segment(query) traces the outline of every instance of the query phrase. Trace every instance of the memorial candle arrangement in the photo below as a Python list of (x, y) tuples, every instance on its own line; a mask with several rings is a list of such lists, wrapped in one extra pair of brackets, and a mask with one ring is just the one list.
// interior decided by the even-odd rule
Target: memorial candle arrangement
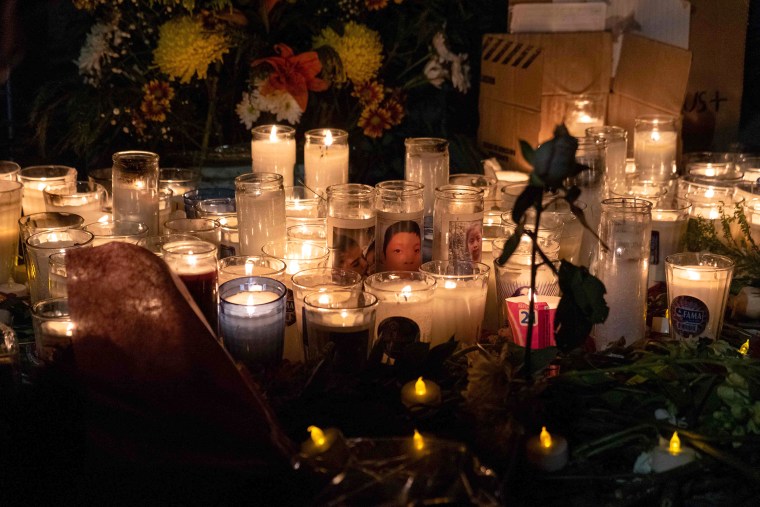
[(668, 302), (671, 336), (675, 339), (697, 338), (702, 337), (717, 339), (721, 332), (725, 308), (735, 263), (729, 257), (707, 253), (685, 252), (671, 255), (666, 258), (666, 271)]
[(609, 248), (598, 250), (594, 271), (595, 276), (603, 282), (606, 288), (605, 299), (609, 308), (609, 315), (605, 322), (594, 327), (593, 336), (598, 350), (602, 350), (622, 339), (627, 345), (644, 337), (646, 329), (646, 310), (651, 232), (651, 202), (634, 198), (612, 198), (602, 201), (602, 213), (598, 236)]
[(420, 266), (420, 271), (433, 277), (437, 281), (433, 304), (433, 318), (431, 340), (431, 347), (444, 343), (453, 337), (460, 343), (476, 343), (480, 337), (484, 318), (490, 268), (486, 264), (469, 261), (430, 261)]
[(432, 260), (448, 260), (481, 262), (482, 257), (482, 232), (484, 208), (484, 191), (478, 188), (461, 185), (445, 185), (435, 189), (434, 226)]
[(390, 271), (397, 270), (416, 271), (422, 263), (423, 218), (424, 214), (424, 184), (403, 180), (392, 180), (379, 183), (376, 187), (375, 207), (377, 215), (374, 244), (375, 252), (376, 271)]
[(293, 187), (294, 179), (294, 169), (296, 157), (295, 129), (289, 126), (277, 125), (262, 125), (253, 129), (251, 147), (253, 172), (276, 173), (282, 175), (284, 187)]
[(285, 325), (286, 287), (281, 282), (265, 277), (247, 277), (235, 279), (224, 283), (219, 287), (219, 328), (220, 336), (225, 347), (234, 358), (244, 363), (253, 371), (258, 371), (261, 367), (275, 366), (282, 360), (283, 354)]
[(326, 212), (326, 199), (303, 186), (285, 187), (286, 221), (286, 226), (290, 227), (302, 224), (314, 224), (318, 223), (325, 224)]
[(659, 180), (669, 180), (675, 178), (676, 168), (677, 130), (676, 117), (665, 115), (644, 115), (636, 118), (634, 130), (634, 156), (637, 172), (648, 179)]
[(263, 245), (269, 242), (276, 242), (285, 240), (285, 198), (282, 175), (273, 173), (255, 173), (238, 176), (235, 180), (235, 191), (240, 247), (240, 253), (244, 255), (258, 255)]
[(48, 185), (76, 182), (77, 172), (75, 168), (66, 166), (56, 165), (47, 165), (45, 166), (32, 166), (21, 169), (18, 174), (18, 181), (22, 183), (24, 187), (22, 202), (23, 211), (24, 215), (30, 215), (47, 211), (46, 210), (43, 192)]
[(137, 222), (145, 224), (150, 234), (158, 234), (159, 200), (158, 187), (160, 174), (159, 169), (159, 156), (155, 153), (139, 151), (116, 152), (113, 156), (113, 173), (112, 177), (113, 195), (113, 219), (117, 220)]
[(306, 132), (305, 137), (304, 158), (305, 186), (319, 195), (323, 195), (329, 186), (348, 183), (349, 156), (348, 133), (341, 129), (316, 129)]
[(162, 246), (164, 260), (169, 267), (184, 283), (193, 299), (205, 317), (212, 330), (217, 328), (217, 280), (218, 276), (217, 263), (217, 247), (212, 243), (199, 240), (170, 242)]

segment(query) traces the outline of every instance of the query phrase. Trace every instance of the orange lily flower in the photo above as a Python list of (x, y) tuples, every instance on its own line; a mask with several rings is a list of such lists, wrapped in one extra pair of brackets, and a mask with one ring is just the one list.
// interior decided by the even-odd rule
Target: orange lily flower
[(322, 91), (328, 89), (328, 83), (316, 77), (322, 71), (322, 65), (316, 52), (306, 52), (296, 55), (290, 47), (284, 44), (278, 44), (273, 47), (278, 56), (264, 58), (253, 61), (251, 66), (256, 66), (263, 63), (271, 64), (273, 70), (261, 91), (266, 95), (275, 90), (284, 90), (291, 94), (298, 104), (302, 111), (306, 110), (308, 99), (308, 91)]

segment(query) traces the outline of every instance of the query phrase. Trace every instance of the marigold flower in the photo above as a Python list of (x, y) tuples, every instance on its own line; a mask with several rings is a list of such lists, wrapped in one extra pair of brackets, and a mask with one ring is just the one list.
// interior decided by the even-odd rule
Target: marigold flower
[(380, 10), (388, 6), (388, 0), (365, 0), (365, 5), (369, 11), (376, 10)]
[(367, 107), (362, 112), (357, 125), (362, 128), (365, 135), (371, 138), (377, 138), (383, 135), (384, 130), (391, 128), (390, 115), (388, 111), (382, 108), (376, 107)]
[(173, 79), (178, 79), (182, 83), (188, 83), (195, 75), (200, 79), (205, 79), (209, 65), (222, 59), (223, 55), (229, 51), (229, 42), (223, 34), (205, 29), (200, 21), (188, 16), (183, 16), (168, 21), (160, 27), (158, 44), (154, 52), (154, 59), (159, 69)]
[(353, 22), (349, 22), (344, 25), (344, 33), (341, 37), (331, 28), (325, 28), (313, 41), (315, 47), (319, 47), (324, 45), (331, 46), (338, 54), (343, 64), (347, 79), (353, 83), (362, 83), (374, 79), (382, 63), (383, 57), (382, 52), (383, 48), (379, 33), (363, 25)]
[(398, 97), (392, 96), (383, 104), (383, 108), (388, 112), (389, 116), (389, 120), (392, 126), (399, 125), (403, 119), (405, 115), (405, 110), (403, 105)]
[(268, 79), (261, 89), (262, 94), (268, 95), (277, 90), (289, 93), (296, 101), (301, 111), (305, 111), (308, 101), (308, 91), (322, 91), (327, 89), (328, 84), (315, 76), (321, 72), (322, 66), (316, 52), (306, 52), (296, 55), (290, 47), (284, 44), (276, 44), (275, 49), (279, 56), (263, 58), (252, 61), (252, 67), (265, 63), (270, 64), (273, 70)]
[(383, 99), (385, 95), (385, 91), (383, 85), (375, 81), (366, 81), (366, 82), (355, 84), (351, 94), (353, 97), (358, 98), (361, 104), (366, 107), (378, 105)]
[(165, 81), (152, 80), (143, 86), (144, 100), (151, 100), (168, 105), (173, 98), (175, 93), (174, 90), (169, 83)]

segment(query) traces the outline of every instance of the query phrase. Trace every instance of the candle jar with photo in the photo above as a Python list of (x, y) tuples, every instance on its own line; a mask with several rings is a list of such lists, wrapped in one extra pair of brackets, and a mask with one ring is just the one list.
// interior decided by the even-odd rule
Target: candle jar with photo
[(176, 241), (162, 245), (163, 259), (169, 267), (184, 283), (193, 299), (205, 317), (212, 330), (217, 329), (217, 281), (218, 277), (217, 258), (217, 247), (212, 243), (199, 240), (191, 240), (187, 241)]
[(239, 175), (235, 180), (235, 194), (239, 233), (240, 253), (244, 255), (258, 255), (265, 244), (269, 242), (276, 242), (285, 240), (285, 196), (282, 175), (274, 173), (254, 173)]
[(665, 257), (684, 250), (684, 246), (691, 204), (688, 200), (677, 198), (670, 198), (654, 202), (652, 209), (652, 230), (650, 247), (649, 276), (648, 285), (651, 287), (657, 283), (666, 281), (665, 270)]
[(392, 271), (373, 274), (365, 280), (365, 290), (377, 296), (379, 303), (377, 311), (375, 331), (377, 341), (381, 342), (386, 360), (396, 361), (407, 344), (417, 342), (430, 343), (432, 336), (433, 304), (436, 285), (435, 278), (423, 272)]
[(433, 219), (435, 199), (435, 188), (448, 184), (449, 172), (449, 144), (447, 140), (439, 138), (407, 138), (405, 142), (405, 180), (418, 182), (423, 184), (424, 217), (423, 246), (423, 261), (430, 261), (432, 254), (433, 230)]
[(365, 276), (374, 272), (375, 266), (375, 223), (376, 219), (375, 202), (375, 189), (369, 185), (345, 183), (331, 186), (327, 191), (327, 244), (331, 251), (331, 267), (350, 270)]
[(225, 282), (219, 288), (219, 331), (222, 342), (230, 355), (247, 366), (253, 373), (267, 367), (276, 366), (282, 360), (283, 356), (287, 288), (281, 282), (265, 277), (244, 277)]
[(667, 290), (669, 306), (668, 311), (670, 322), (671, 338), (680, 339), (706, 337), (715, 340), (719, 337), (722, 327), (725, 308), (735, 263), (728, 257), (708, 253), (684, 252), (671, 255), (665, 259), (666, 265)]
[(464, 343), (476, 343), (480, 337), (484, 316), (490, 269), (485, 263), (467, 261), (430, 261), (420, 266), (420, 271), (436, 279), (436, 288), (433, 306), (433, 319), (431, 347), (444, 343), (453, 337), (458, 341)]
[(602, 350), (622, 339), (625, 344), (630, 344), (644, 337), (646, 329), (646, 311), (651, 231), (651, 202), (635, 198), (612, 198), (602, 201), (602, 215), (599, 230), (600, 239), (607, 245), (607, 249), (599, 248), (597, 258), (593, 266), (594, 275), (602, 281), (606, 288), (605, 299), (609, 308), (609, 315), (605, 322), (594, 327), (593, 336), (597, 349)]
[(393, 180), (380, 183), (376, 186), (375, 208), (377, 213), (376, 224), (375, 248), (376, 272), (387, 271), (416, 271), (422, 263), (422, 242), (424, 207), (423, 191), (425, 186), (421, 183), (403, 180)]
[(569, 132), (573, 137), (582, 138), (586, 136), (586, 129), (592, 127), (600, 127), (604, 125), (606, 113), (606, 95), (571, 95), (565, 96), (565, 107), (563, 121)]
[(116, 152), (113, 156), (113, 172), (112, 176), (113, 198), (113, 220), (131, 221), (145, 224), (150, 234), (158, 234), (159, 206), (159, 198), (158, 189), (160, 175), (159, 168), (159, 157), (156, 153), (141, 151)]
[(348, 133), (342, 129), (327, 129), (314, 129), (305, 133), (304, 160), (304, 186), (320, 195), (324, 195), (329, 186), (349, 183), (349, 154)]
[(337, 371), (345, 373), (354, 373), (362, 370), (365, 365), (375, 338), (375, 325), (379, 298), (368, 292), (349, 290), (331, 290), (326, 292), (312, 292), (303, 297), (304, 341), (308, 358), (318, 358), (325, 350), (328, 344), (333, 344), (332, 363)]
[(678, 134), (677, 120), (674, 116), (666, 115), (643, 115), (635, 118), (634, 135), (634, 156), (637, 173), (650, 180), (671, 180), (675, 178), (677, 170), (676, 161)]
[(251, 147), (253, 172), (277, 173), (283, 176), (283, 183), (285, 187), (293, 187), (294, 177), (294, 168), (296, 160), (296, 152), (295, 131), (293, 127), (281, 125), (263, 125), (255, 127), (252, 131), (252, 138)]
[(626, 173), (627, 141), (627, 132), (625, 128), (614, 126), (595, 126), (586, 129), (586, 136), (605, 140), (606, 152), (605, 156), (606, 164), (605, 179), (608, 187), (616, 182), (625, 180)]
[(436, 189), (435, 194), (433, 250), (432, 260), (447, 260), (480, 262), (482, 258), (482, 233), (484, 209), (484, 194), (483, 189), (460, 185), (444, 185)]

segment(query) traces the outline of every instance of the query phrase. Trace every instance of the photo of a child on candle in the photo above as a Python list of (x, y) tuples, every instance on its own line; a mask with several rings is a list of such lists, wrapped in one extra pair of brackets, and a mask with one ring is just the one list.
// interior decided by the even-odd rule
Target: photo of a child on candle
[(411, 219), (392, 223), (384, 232), (381, 254), (381, 269), (385, 271), (417, 271), (422, 263), (421, 248), (421, 229), (419, 224)]
[(367, 271), (366, 275), (369, 276), (373, 274), (377, 271), (375, 244), (374, 239), (365, 250), (364, 255), (365, 259), (367, 263)]
[(472, 223), (468, 228), (466, 238), (468, 251), (470, 255), (470, 259), (474, 262), (480, 262), (482, 255), (482, 222), (478, 221)]
[(449, 260), (469, 261), (480, 262), (482, 257), (482, 221), (457, 222), (450, 222), (449, 227), (449, 242), (448, 246)]
[(353, 271), (366, 277), (369, 266), (365, 253), (365, 248), (371, 241), (369, 238), (374, 236), (374, 226), (368, 230), (342, 229), (344, 228), (333, 228), (333, 267)]

